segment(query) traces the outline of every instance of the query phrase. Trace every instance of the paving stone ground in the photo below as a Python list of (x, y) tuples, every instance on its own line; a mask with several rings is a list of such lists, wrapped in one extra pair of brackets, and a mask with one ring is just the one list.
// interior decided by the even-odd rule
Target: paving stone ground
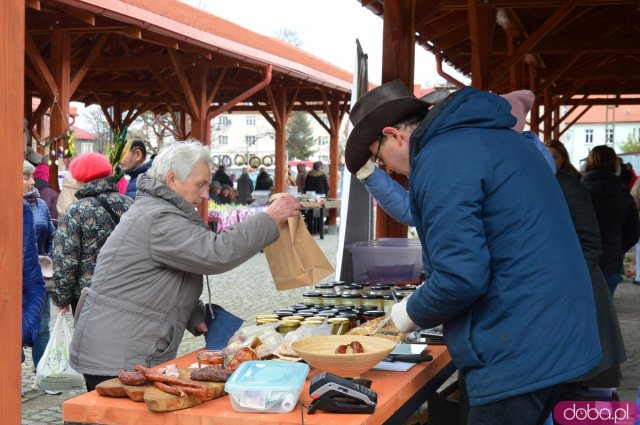
[[(210, 277), (213, 301), (238, 316), (244, 319), (246, 323), (253, 323), (256, 314), (269, 313), (275, 308), (284, 307), (302, 300), (301, 295), (305, 288), (278, 292), (274, 287), (264, 254), (257, 254), (256, 256), (230, 272)], [(621, 400), (636, 400), (638, 396), (638, 386), (640, 382), (640, 301), (640, 285), (634, 285), (626, 278), (620, 285), (614, 298), (626, 344), (628, 359), (623, 365), (622, 370), (623, 377), (619, 393)], [(30, 388), (34, 380), (33, 364), (30, 358), (31, 354), (27, 349), (27, 359), (22, 366), (22, 388), (24, 392), (22, 399), (22, 425), (62, 424), (61, 406), (63, 401), (82, 394), (83, 390), (62, 393), (61, 395), (52, 395)], [(324, 240), (316, 239), (319, 245), (331, 262), (335, 263), (338, 239), (336, 234), (327, 234)], [(179, 348), (179, 355), (204, 347), (204, 337), (194, 337), (187, 332)], [(206, 301), (208, 297), (205, 289), (201, 298)], [(333, 274), (325, 280), (334, 281)], [(53, 311), (52, 324), (55, 317)]]

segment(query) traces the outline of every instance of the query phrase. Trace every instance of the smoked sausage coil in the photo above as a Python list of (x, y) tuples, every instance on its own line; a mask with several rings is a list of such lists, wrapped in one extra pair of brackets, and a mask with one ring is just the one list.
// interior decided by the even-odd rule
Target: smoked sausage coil
[(136, 386), (142, 386), (146, 384), (147, 380), (146, 376), (142, 373), (137, 371), (122, 371), (118, 374), (118, 378), (122, 384)]

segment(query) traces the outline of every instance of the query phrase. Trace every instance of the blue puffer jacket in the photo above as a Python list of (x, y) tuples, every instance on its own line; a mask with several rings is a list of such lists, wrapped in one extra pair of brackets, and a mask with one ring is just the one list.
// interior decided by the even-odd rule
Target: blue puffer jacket
[(34, 340), (38, 338), (40, 323), (40, 315), (45, 299), (45, 286), (38, 258), (38, 249), (36, 239), (33, 216), (29, 205), (23, 201), (23, 258), (22, 307), (22, 346), (32, 346)]
[(415, 224), (422, 243), (425, 269), (429, 278), (408, 301), (407, 313), (418, 326), (429, 327), (444, 323), (445, 340), (455, 364), (465, 377), (471, 405), (483, 405), (557, 384), (579, 376), (598, 365), (601, 355), (590, 277), (563, 195), (549, 167), (526, 137), (511, 130), (515, 122), (507, 102), (495, 95), (467, 87), (434, 107), (411, 136), (410, 202)]
[(139, 175), (148, 171), (152, 164), (152, 161), (147, 161), (134, 169), (126, 173), (130, 177), (125, 194), (131, 198), (135, 200), (137, 191), (137, 179)]

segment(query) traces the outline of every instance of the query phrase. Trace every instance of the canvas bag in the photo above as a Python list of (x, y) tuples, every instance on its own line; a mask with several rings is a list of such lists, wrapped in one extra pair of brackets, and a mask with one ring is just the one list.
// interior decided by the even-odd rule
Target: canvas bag
[(54, 327), (44, 353), (37, 366), (35, 381), (32, 387), (39, 390), (63, 391), (84, 388), (84, 377), (78, 372), (71, 368), (69, 361), (69, 349), (72, 337), (69, 327), (66, 320), (66, 314), (59, 313), (56, 319)]
[(334, 272), (334, 269), (309, 232), (301, 216), (296, 217), (290, 217), (286, 222), (279, 224), (280, 236), (278, 240), (264, 249), (265, 255), (277, 290), (287, 290), (316, 284)]

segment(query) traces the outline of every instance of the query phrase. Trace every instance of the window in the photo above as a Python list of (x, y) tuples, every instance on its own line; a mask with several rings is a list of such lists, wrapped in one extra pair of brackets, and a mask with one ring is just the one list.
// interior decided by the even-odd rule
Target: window
[(588, 129), (586, 130), (585, 131), (585, 144), (593, 144), (593, 129)]
[(222, 145), (227, 145), (228, 143), (228, 136), (219, 136), (219, 144)]
[(81, 143), (81, 152), (79, 153), (88, 153), (93, 152), (93, 143), (88, 143), (85, 142)]
[(327, 136), (320, 136), (318, 141), (319, 145), (328, 145), (329, 141), (329, 137)]
[(256, 142), (256, 137), (254, 136), (245, 136), (246, 145), (249, 146), (254, 146)]
[(611, 144), (611, 146), (614, 142), (614, 129), (612, 128), (607, 128), (606, 131), (606, 144)]
[(219, 117), (218, 121), (221, 126), (227, 126), (231, 125), (231, 121), (229, 117), (225, 115), (223, 115)]
[(255, 125), (256, 123), (256, 117), (252, 115), (248, 115), (247, 117), (246, 115), (246, 125)]
[(329, 125), (329, 121), (328, 116), (324, 115), (323, 114), (322, 119), (323, 123), (327, 125), (327, 126)]

